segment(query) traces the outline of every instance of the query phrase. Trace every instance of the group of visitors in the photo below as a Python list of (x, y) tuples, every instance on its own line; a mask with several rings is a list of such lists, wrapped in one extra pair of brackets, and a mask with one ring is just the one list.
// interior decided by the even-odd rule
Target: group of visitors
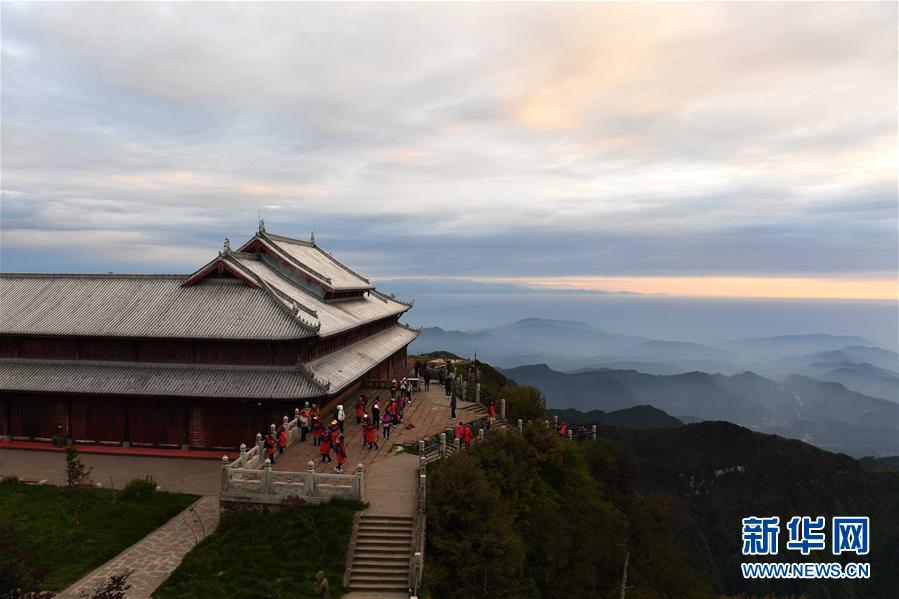
[(457, 424), (454, 430), (454, 438), (459, 440), (463, 444), (467, 446), (473, 442), (474, 438), (474, 433), (469, 423), (464, 423), (460, 420)]
[(271, 464), (275, 464), (276, 456), (281, 454), (287, 446), (287, 428), (282, 424), (276, 431), (274, 423), (263, 439), (263, 447), (267, 458)]

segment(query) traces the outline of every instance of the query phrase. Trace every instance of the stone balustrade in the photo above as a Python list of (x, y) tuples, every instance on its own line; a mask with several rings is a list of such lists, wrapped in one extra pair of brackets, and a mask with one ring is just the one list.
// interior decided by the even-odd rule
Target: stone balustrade
[[(265, 505), (282, 504), (294, 497), (299, 498), (308, 503), (323, 503), (333, 498), (364, 499), (364, 467), (359, 463), (352, 474), (329, 474), (315, 472), (314, 462), (309, 461), (304, 472), (294, 472), (273, 470), (270, 462), (265, 456), (262, 435), (258, 433), (253, 447), (249, 449), (245, 444), (241, 444), (239, 457), (231, 462), (227, 456), (222, 456), (220, 502), (226, 507), (244, 504), (261, 504)], [(282, 423), (287, 430), (287, 447), (299, 438), (299, 410), (296, 409), (293, 421), (284, 416)], [(277, 429), (273, 423), (270, 428), (273, 433)]]

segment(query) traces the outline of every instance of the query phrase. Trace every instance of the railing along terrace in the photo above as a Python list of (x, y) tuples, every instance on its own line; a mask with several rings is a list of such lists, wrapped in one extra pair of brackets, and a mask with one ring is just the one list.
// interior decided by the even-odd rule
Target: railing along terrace
[[(222, 467), (220, 498), (221, 502), (227, 504), (281, 504), (293, 497), (298, 497), (309, 503), (325, 502), (337, 497), (363, 500), (364, 496), (364, 467), (359, 463), (352, 474), (328, 474), (315, 472), (314, 462), (308, 462), (304, 472), (296, 472), (272, 470), (272, 464), (265, 456), (263, 437), (259, 432), (253, 447), (249, 449), (241, 443), (239, 457), (231, 462), (226, 455), (222, 457)], [(294, 419), (290, 420), (284, 415), (282, 423), (287, 432), (287, 448), (299, 438), (299, 409), (295, 409)], [(277, 427), (272, 423), (269, 431), (276, 439)]]

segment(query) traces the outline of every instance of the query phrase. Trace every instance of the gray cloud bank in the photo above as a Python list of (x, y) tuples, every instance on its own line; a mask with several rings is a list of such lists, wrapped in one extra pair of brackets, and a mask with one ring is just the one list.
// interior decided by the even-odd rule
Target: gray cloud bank
[(896, 151), (897, 15), (896, 4), (494, 4), (104, 3), (2, 4), (2, 210), (2, 270), (189, 271), (207, 259), (225, 234), (241, 241), (255, 229), (257, 207), (273, 232), (306, 236), (313, 227), (322, 243), (356, 267), (376, 275), (546, 276), (557, 275), (894, 275), (897, 267)]

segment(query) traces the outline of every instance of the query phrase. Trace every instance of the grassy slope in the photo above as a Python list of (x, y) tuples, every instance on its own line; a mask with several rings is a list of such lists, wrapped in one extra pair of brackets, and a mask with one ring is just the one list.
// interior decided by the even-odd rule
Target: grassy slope
[(197, 496), (168, 493), (159, 493), (143, 501), (113, 501), (112, 490), (87, 488), (72, 489), (50, 486), (30, 486), (18, 484), (0, 485), (0, 522), (11, 523), (19, 531), (20, 547), (28, 566), (33, 569), (47, 569), (47, 575), (40, 587), (59, 592), (88, 572), (101, 565), (173, 517), (196, 500)]
[(262, 597), (281, 598), (312, 598), (312, 583), (317, 570), (323, 570), (329, 581), (332, 597), (336, 598), (343, 594), (342, 582), (354, 513), (363, 506), (357, 502), (335, 501), (324, 505), (299, 507), (280, 512), (257, 511), (225, 512), (217, 530), (188, 554), (175, 572), (154, 594), (155, 599), (209, 597), (247, 599)]

